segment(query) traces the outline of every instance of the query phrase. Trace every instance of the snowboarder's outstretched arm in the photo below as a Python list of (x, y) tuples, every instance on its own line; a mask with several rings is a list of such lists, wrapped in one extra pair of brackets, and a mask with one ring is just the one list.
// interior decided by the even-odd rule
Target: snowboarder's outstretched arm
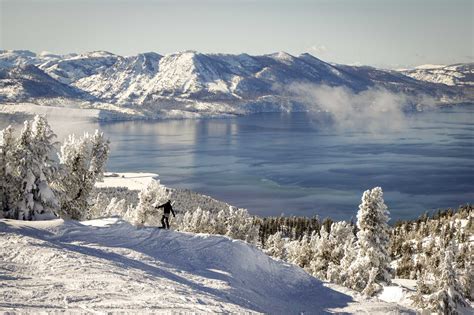
[(166, 203), (155, 207), (156, 209), (163, 208), (164, 207)]

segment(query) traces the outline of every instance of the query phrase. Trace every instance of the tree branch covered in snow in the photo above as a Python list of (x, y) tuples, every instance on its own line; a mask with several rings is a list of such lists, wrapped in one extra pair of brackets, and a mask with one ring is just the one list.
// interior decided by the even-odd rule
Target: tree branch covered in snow
[(4, 217), (17, 219), (30, 220), (52, 216), (59, 206), (57, 197), (51, 186), (56, 174), (57, 166), (51, 157), (54, 150), (54, 141), (55, 135), (44, 117), (36, 116), (33, 121), (25, 121), (24, 126), (19, 136), (15, 138), (13, 129), (8, 127), (2, 131), (0, 148), (1, 152), (0, 165), (2, 178), (0, 179), (2, 188), (0, 198)]
[(52, 217), (58, 212), (61, 216), (76, 219), (84, 218), (89, 206), (90, 193), (95, 183), (103, 174), (109, 150), (108, 142), (101, 133), (97, 132), (93, 135), (85, 134), (81, 139), (71, 135), (62, 146), (59, 156), (59, 162), (52, 158), (56, 151), (54, 139), (56, 137), (45, 118), (41, 116), (36, 116), (32, 121), (25, 121), (24, 126), (18, 137), (14, 137), (14, 131), (10, 126), (1, 131), (0, 156), (0, 182), (1, 186), (0, 197), (2, 216), (15, 219), (30, 220)]
[(74, 219), (82, 219), (86, 217), (86, 213), (89, 209), (90, 196), (96, 182), (102, 178), (109, 152), (109, 142), (104, 138), (104, 134), (97, 131), (93, 134), (85, 133), (82, 137), (78, 138), (74, 135), (70, 135), (61, 147), (59, 158), (61, 165), (61, 175), (56, 184), (61, 192), (61, 207), (60, 211), (62, 215)]

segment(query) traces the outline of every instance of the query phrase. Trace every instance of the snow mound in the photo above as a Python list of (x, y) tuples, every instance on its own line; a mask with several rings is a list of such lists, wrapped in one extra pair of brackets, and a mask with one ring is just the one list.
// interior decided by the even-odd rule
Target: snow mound
[(159, 175), (154, 173), (114, 173), (106, 172), (102, 181), (95, 184), (95, 187), (99, 188), (112, 187), (125, 187), (131, 190), (141, 190), (145, 188), (150, 182), (154, 180), (158, 180)]
[(383, 301), (390, 302), (394, 302), (399, 303), (405, 298), (406, 294), (402, 287), (396, 286), (387, 286), (389, 287), (384, 287), (383, 290), (379, 296), (379, 299)]
[(0, 252), (0, 294), (3, 298), (0, 304), (1, 311), (42, 312), (61, 311), (112, 312), (184, 312), (213, 313), (217, 312), (246, 313), (263, 312), (279, 314), (321, 314), (335, 310), (344, 312), (347, 306), (352, 310), (372, 313), (375, 309), (384, 313), (400, 309), (393, 304), (377, 302), (375, 308), (354, 302), (351, 296), (327, 287), (298, 267), (273, 260), (255, 247), (226, 237), (174, 232), (155, 228), (137, 228), (117, 218), (107, 218), (83, 222), (57, 220), (28, 222), (1, 219), (0, 224), (0, 234), (2, 241)]

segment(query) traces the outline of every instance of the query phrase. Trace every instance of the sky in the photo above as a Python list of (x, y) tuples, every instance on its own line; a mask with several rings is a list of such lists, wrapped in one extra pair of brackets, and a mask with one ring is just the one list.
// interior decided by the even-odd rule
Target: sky
[(424, 64), (450, 64), (462, 62), (474, 62), (474, 1), (470, 0), (258, 0), (72, 0), (0, 0), (0, 49), (24, 49), (39, 52), (46, 51), (59, 54), (103, 50), (122, 55), (130, 55), (150, 51), (165, 54), (186, 50), (194, 50), (206, 53), (245, 53), (257, 55), (284, 51), (294, 55), (308, 52), (326, 61), (347, 64), (361, 64), (389, 68), (401, 68)]

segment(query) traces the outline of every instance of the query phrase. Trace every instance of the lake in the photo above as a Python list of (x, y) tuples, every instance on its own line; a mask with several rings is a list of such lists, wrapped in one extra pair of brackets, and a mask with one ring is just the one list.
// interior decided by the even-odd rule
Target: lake
[[(293, 113), (269, 113), (225, 119), (150, 121), (136, 121), (105, 123), (78, 121), (50, 121), (60, 140), (69, 132), (81, 134), (85, 130), (91, 131), (99, 127), (111, 139), (111, 154), (107, 170), (116, 172), (138, 171), (159, 173), (162, 183), (169, 186), (190, 189), (247, 209), (254, 215), (289, 215), (330, 217), (334, 219), (348, 219), (355, 217), (363, 190), (378, 186), (383, 188), (385, 201), (389, 208), (392, 220), (413, 218), (428, 210), (457, 206), (474, 201), (474, 106), (467, 105), (406, 114), (403, 123), (394, 128), (379, 128), (375, 131), (353, 126), (347, 128), (327, 122), (323, 114)], [(0, 116), (0, 128), (5, 127), (13, 119)]]

